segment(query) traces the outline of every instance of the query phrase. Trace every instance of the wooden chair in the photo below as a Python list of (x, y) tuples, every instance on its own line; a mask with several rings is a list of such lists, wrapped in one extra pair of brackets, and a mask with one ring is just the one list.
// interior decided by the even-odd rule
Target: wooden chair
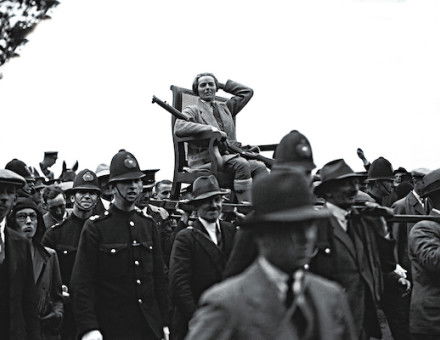
[[(219, 185), (223, 188), (233, 188), (233, 178), (232, 174), (221, 171), (222, 165), (222, 159), (216, 146), (216, 142), (220, 141), (221, 135), (217, 132), (206, 132), (196, 136), (186, 137), (177, 137), (174, 133), (174, 126), (176, 118), (172, 115), (171, 127), (173, 142), (175, 159), (173, 181), (171, 192), (171, 199), (178, 199), (180, 192), (182, 183), (188, 184), (192, 184), (196, 178), (213, 173), (219, 181)], [(208, 146), (208, 149), (211, 161), (207, 166), (200, 168), (189, 168), (187, 160), (187, 143), (196, 143)], [(175, 86), (170, 86), (173, 96), (173, 107), (180, 111), (187, 106), (197, 103), (198, 97), (191, 90)], [(275, 149), (276, 145), (273, 144), (269, 145), (259, 145), (261, 151), (270, 151)], [(226, 101), (227, 98), (216, 96), (216, 101)]]

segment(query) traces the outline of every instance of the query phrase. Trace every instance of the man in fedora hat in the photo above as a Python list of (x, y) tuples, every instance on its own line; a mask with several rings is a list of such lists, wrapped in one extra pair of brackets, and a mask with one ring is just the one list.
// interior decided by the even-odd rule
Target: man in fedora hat
[(37, 307), (37, 294), (33, 274), (33, 270), (31, 246), (29, 241), (15, 231), (6, 227), (6, 217), (12, 209), (17, 197), (17, 189), (22, 188), (26, 183), (24, 178), (12, 171), (5, 169), (0, 169), (0, 339), (20, 339), (29, 340), (40, 339), (40, 322), (38, 318)]
[[(311, 172), (316, 166), (314, 163), (312, 149), (309, 141), (307, 137), (297, 130), (292, 130), (282, 138), (274, 153), (274, 164), (272, 170), (274, 171), (285, 168), (294, 168), (304, 172), (307, 178), (311, 178)], [(253, 233), (247, 230), (238, 230), (233, 249), (230, 257), (225, 269), (224, 276), (226, 278), (239, 274), (245, 270), (248, 266), (252, 264), (258, 255), (257, 246), (253, 238)]]
[(5, 169), (12, 171), (21, 176), (25, 179), (26, 183), (23, 187), (18, 189), (17, 192), (18, 197), (27, 198), (32, 198), (32, 196), (35, 192), (35, 179), (32, 172), (30, 167), (27, 166), (25, 162), (14, 158), (9, 162), (5, 165)]
[(49, 228), (46, 232), (42, 240), (42, 244), (55, 250), (58, 256), (62, 280), (65, 310), (63, 323), (61, 331), (62, 339), (67, 340), (76, 338), (76, 330), (70, 298), (70, 284), (73, 267), (77, 252), (80, 235), (83, 229), (84, 224), (93, 214), (101, 192), (96, 174), (92, 171), (88, 169), (84, 169), (76, 175), (71, 191), (73, 200), (73, 209), (71, 214), (65, 219)]
[[(376, 308), (380, 300), (383, 287), (383, 272), (395, 279), (395, 288), (400, 277), (393, 273), (395, 266), (393, 251), (394, 243), (387, 231), (386, 224), (383, 218), (368, 216), (352, 209), (357, 197), (359, 189), (359, 182), (364, 175), (355, 172), (347, 165), (343, 159), (337, 159), (326, 164), (321, 170), (321, 183), (315, 187), (315, 193), (326, 200), (325, 207), (332, 213), (329, 219), (320, 221), (317, 253), (311, 262), (310, 269), (317, 274), (339, 283), (345, 289), (353, 316), (357, 338), (366, 339), (372, 336), (380, 337), (381, 333)], [(407, 284), (403, 278), (401, 284)]]
[[(410, 306), (410, 331), (413, 340), (432, 340), (440, 338), (440, 305), (439, 301), (440, 293), (440, 284), (439, 280), (440, 268), (440, 223), (436, 221), (422, 221), (415, 224), (409, 232), (408, 240), (409, 252), (409, 256), (412, 266), (413, 287)], [(421, 193), (421, 198), (429, 198), (432, 205), (431, 216), (440, 218), (440, 168), (430, 172), (424, 176), (424, 186)]]
[(73, 302), (73, 309), (79, 337), (83, 340), (96, 339), (117, 340), (121, 339), (140, 340), (161, 339), (164, 335), (164, 327), (167, 323), (169, 309), (166, 280), (158, 232), (154, 220), (135, 206), (142, 191), (142, 180), (144, 176), (134, 155), (122, 149), (111, 160), (109, 182), (112, 187), (114, 198), (113, 204), (103, 215), (92, 217), (85, 223), (80, 237), (78, 250), (73, 269), (71, 283)]
[(302, 340), (315, 339), (338, 340), (355, 339), (352, 322), (345, 295), (337, 285), (307, 272), (303, 268), (309, 261), (312, 255), (316, 236), (316, 227), (314, 220), (326, 218), (329, 213), (324, 209), (315, 209), (309, 178), (297, 170), (288, 169), (274, 172), (256, 179), (252, 191), (252, 200), (255, 211), (247, 216), (243, 227), (251, 231), (255, 236), (258, 247), (259, 256), (246, 271), (211, 288), (202, 297), (197, 311), (190, 323), (188, 339), (298, 339)]
[(170, 261), (170, 288), (171, 296), (174, 307), (172, 327), (174, 339), (183, 339), (187, 332), (187, 325), (195, 310), (199, 299), (202, 293), (214, 284), (220, 282), (225, 265), (232, 248), (235, 232), (235, 228), (230, 224), (220, 220), (222, 209), (222, 197), (230, 191), (221, 189), (214, 175), (198, 177), (193, 184), (193, 191), (190, 201), (194, 206), (198, 218), (191, 226), (178, 232), (173, 244)]

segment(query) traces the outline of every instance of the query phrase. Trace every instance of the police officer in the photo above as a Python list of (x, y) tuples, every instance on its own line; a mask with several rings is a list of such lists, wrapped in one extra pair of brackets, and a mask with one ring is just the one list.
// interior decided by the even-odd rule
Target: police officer
[(71, 305), (69, 292), (71, 275), (77, 251), (80, 235), (86, 220), (91, 217), (100, 195), (100, 189), (97, 177), (95, 173), (88, 169), (83, 169), (76, 177), (71, 190), (73, 199), (73, 210), (71, 215), (60, 223), (55, 225), (48, 229), (42, 240), (43, 245), (56, 250), (59, 259), (63, 288), (63, 293), (65, 300), (65, 313), (62, 330), (62, 339), (75, 339), (76, 329)]
[(113, 189), (114, 201), (109, 210), (102, 215), (89, 219), (86, 223), (80, 238), (78, 252), (73, 270), (71, 283), (73, 298), (73, 307), (79, 338), (83, 340), (100, 339), (112, 340), (159, 339), (163, 337), (168, 311), (168, 301), (166, 280), (158, 233), (153, 220), (135, 206), (142, 189), (142, 179), (144, 175), (140, 170), (137, 160), (131, 153), (121, 149), (113, 158), (110, 165), (110, 175), (109, 182)]

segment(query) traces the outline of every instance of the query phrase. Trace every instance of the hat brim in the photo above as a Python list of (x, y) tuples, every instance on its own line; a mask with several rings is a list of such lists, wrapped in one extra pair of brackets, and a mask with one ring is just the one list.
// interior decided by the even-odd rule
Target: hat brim
[(257, 224), (268, 222), (280, 222), (278, 223), (297, 222), (318, 219), (328, 218), (332, 214), (325, 208), (319, 208), (307, 206), (308, 207), (303, 207), (280, 211), (271, 213), (259, 214), (254, 211), (248, 214), (245, 219), (240, 225), (245, 228)]
[(73, 192), (81, 190), (90, 190), (95, 191), (100, 193), (101, 191), (101, 189), (95, 186), (91, 185), (80, 185), (82, 186), (74, 187), (70, 188), (69, 191)]
[(109, 182), (110, 183), (118, 181), (124, 181), (141, 179), (146, 176), (145, 175), (145, 174), (139, 171), (137, 172), (129, 173), (118, 176), (112, 177), (110, 175)]
[(230, 190), (228, 189), (223, 190), (221, 189), (222, 190), (208, 192), (194, 197), (194, 196), (187, 200), (187, 202), (193, 202), (202, 200), (213, 196), (222, 195), (226, 195), (230, 193)]
[(307, 171), (311, 171), (316, 168), (316, 166), (313, 162), (301, 161), (292, 161), (290, 162), (276, 161), (272, 167), (275, 171), (277, 169), (296, 168), (300, 167)]
[(388, 180), (393, 181), (394, 179), (394, 177), (392, 176), (390, 177), (379, 177), (367, 178), (366, 181), (367, 182), (375, 181), (380, 180)]
[(351, 173), (343, 175), (331, 179), (326, 181), (322, 181), (318, 184), (316, 186), (313, 191), (317, 194), (320, 194), (325, 191), (325, 187), (329, 184), (334, 183), (338, 181), (350, 178), (362, 178), (366, 179), (367, 175), (359, 173)]
[(14, 180), (0, 179), (0, 183), (6, 184), (13, 185), (19, 188), (21, 188), (25, 186), (25, 182), (23, 182), (18, 180), (16, 181)]

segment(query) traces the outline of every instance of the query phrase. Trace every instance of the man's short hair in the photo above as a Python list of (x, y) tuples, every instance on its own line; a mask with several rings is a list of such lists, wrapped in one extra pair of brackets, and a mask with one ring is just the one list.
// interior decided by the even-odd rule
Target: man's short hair
[(198, 90), (198, 84), (199, 78), (203, 77), (204, 76), (209, 76), (213, 77), (216, 87), (217, 91), (218, 89), (218, 81), (214, 74), (210, 73), (199, 73), (195, 78), (192, 85), (192, 90), (194, 94), (199, 95)]
[(59, 195), (62, 194), (66, 199), (66, 196), (64, 192), (61, 188), (61, 187), (55, 185), (51, 185), (51, 186), (46, 187), (43, 192), (43, 199), (46, 204), (47, 202), (47, 201), (55, 198)]
[(162, 180), (156, 183), (154, 187), (156, 193), (157, 192), (158, 192), (160, 185), (172, 185), (172, 181), (168, 180), (169, 179), (166, 179)]

